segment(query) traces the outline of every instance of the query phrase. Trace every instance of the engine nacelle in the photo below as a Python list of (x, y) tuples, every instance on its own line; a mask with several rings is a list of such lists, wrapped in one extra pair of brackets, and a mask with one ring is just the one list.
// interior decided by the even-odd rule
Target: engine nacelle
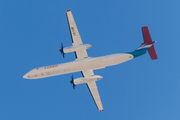
[(89, 44), (81, 44), (83, 45), (73, 46), (67, 47), (63, 49), (63, 52), (66, 53), (73, 52), (78, 50), (87, 49), (93, 46)]
[(92, 81), (96, 81), (102, 79), (104, 77), (97, 75), (96, 75), (89, 77), (87, 77), (83, 78), (85, 77), (74, 79), (74, 84), (79, 84), (86, 83)]

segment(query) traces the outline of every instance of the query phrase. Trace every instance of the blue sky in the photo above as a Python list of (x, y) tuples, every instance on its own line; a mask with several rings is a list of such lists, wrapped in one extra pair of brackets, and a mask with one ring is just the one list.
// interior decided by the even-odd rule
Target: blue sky
[[(180, 1), (176, 0), (155, 0), (147, 1), (143, 0), (129, 1), (116, 0), (110, 1), (97, 0), (89, 2), (82, 0), (50, 0), (0, 0), (0, 53), (1, 57), (0, 62), (1, 69), (0, 70), (0, 120), (58, 120), (67, 119), (65, 120), (80, 119), (93, 120), (100, 119), (107, 120), (111, 119), (130, 120), (180, 120), (180, 84), (179, 63), (180, 25), (179, 8)], [(72, 73), (68, 74), (35, 80), (31, 80), (23, 79), (22, 76), (30, 70), (37, 67), (61, 63), (74, 60), (76, 56), (72, 53), (66, 54), (64, 60), (59, 52), (61, 42), (66, 46), (71, 46), (71, 39), (65, 12), (69, 9), (71, 9), (77, 25), (79, 32), (84, 43), (88, 43), (94, 46), (87, 50), (89, 56), (93, 57), (115, 53), (132, 51), (141, 45), (143, 41), (141, 26), (148, 26), (153, 40), (156, 41), (155, 48), (159, 59), (154, 61), (151, 60), (148, 54), (142, 56), (122, 64), (95, 71), (93, 72), (97, 75), (105, 77), (97, 83), (104, 109), (103, 113), (98, 111), (85, 84), (78, 85), (74, 91), (70, 83)], [(75, 78), (81, 77), (81, 73), (73, 73)]]

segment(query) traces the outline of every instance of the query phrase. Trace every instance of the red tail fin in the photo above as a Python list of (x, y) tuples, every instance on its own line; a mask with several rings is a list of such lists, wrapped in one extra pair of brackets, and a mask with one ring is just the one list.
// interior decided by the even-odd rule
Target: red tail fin
[(149, 55), (150, 55), (152, 60), (153, 60), (157, 59), (157, 55), (153, 44), (154, 42), (152, 40), (147, 26), (143, 26), (145, 27), (142, 27), (142, 31), (144, 40), (144, 43), (152, 44), (152, 46), (148, 49)]

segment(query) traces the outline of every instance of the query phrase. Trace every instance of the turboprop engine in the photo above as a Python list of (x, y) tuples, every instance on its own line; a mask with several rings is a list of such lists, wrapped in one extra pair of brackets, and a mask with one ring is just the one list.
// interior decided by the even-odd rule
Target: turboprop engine
[(93, 46), (89, 44), (83, 44), (81, 45), (75, 46), (71, 46), (63, 48), (63, 52), (66, 53), (72, 52), (84, 49), (87, 49)]
[(97, 75), (96, 75), (89, 77), (85, 77), (74, 79), (74, 84), (80, 84), (89, 82), (94, 81), (96, 81), (102, 79), (104, 77)]
[(95, 75), (90, 77), (83, 77), (75, 79), (73, 77), (73, 75), (72, 75), (70, 83), (73, 85), (73, 89), (75, 89), (76, 84), (80, 84), (89, 82), (94, 81), (96, 81), (102, 79), (103, 77), (99, 75)]
[(75, 46), (71, 46), (63, 48), (63, 44), (61, 42), (61, 49), (59, 50), (63, 56), (64, 59), (65, 53), (67, 53), (72, 52), (80, 50), (87, 49), (93, 46), (89, 44), (84, 44)]

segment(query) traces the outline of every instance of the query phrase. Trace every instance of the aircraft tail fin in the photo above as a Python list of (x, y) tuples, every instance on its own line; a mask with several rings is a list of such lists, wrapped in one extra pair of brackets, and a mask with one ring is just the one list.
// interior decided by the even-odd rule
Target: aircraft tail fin
[(150, 55), (152, 60), (158, 59), (155, 49), (153, 44), (157, 41), (152, 41), (149, 31), (147, 26), (143, 26), (145, 27), (142, 27), (142, 30), (144, 41), (143, 45), (144, 44), (148, 45), (152, 44), (152, 46), (148, 49), (149, 55)]

